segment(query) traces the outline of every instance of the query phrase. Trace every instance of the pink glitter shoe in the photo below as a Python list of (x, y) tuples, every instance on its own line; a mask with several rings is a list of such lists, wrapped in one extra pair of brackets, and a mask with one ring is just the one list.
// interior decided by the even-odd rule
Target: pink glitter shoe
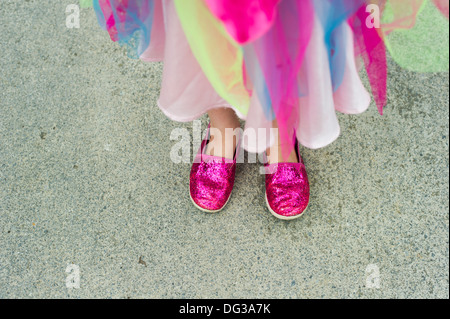
[(303, 160), (298, 151), (298, 143), (297, 140), (295, 149), (300, 162), (298, 163), (281, 163), (267, 164), (265, 167), (266, 171), (265, 180), (266, 196), (266, 201), (269, 211), (276, 217), (280, 219), (287, 220), (295, 219), (303, 215), (309, 203), (310, 191), (309, 183), (305, 166)]
[(194, 205), (199, 209), (208, 213), (215, 213), (221, 211), (225, 206), (229, 200), (234, 185), (236, 166), (236, 160), (240, 146), (239, 138), (233, 160), (225, 158), (208, 155), (204, 154), (210, 138), (210, 131), (208, 127), (206, 136), (201, 145), (198, 153), (191, 169), (190, 178), (190, 197)]

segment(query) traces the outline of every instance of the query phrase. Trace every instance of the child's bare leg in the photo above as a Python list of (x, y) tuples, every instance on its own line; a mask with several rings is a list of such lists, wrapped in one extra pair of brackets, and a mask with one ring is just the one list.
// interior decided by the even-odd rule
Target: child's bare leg
[[(229, 108), (219, 108), (208, 111), (211, 127), (211, 138), (206, 150), (206, 154), (220, 157), (224, 157), (228, 159), (233, 159), (237, 142), (236, 138), (233, 134), (233, 130), (240, 127), (239, 119), (233, 109)], [(232, 130), (225, 130), (228, 128)]]
[[(282, 152), (282, 148), (287, 147), (292, 147), (285, 142), (281, 142), (279, 134), (278, 135), (278, 139), (271, 147), (267, 149), (267, 156), (269, 164), (280, 163), (280, 162), (297, 163), (298, 163), (297, 153), (296, 155), (295, 149), (292, 149), (292, 151), (287, 159), (283, 159)], [(278, 129), (278, 125), (276, 121), (276, 119), (273, 123), (273, 127)]]

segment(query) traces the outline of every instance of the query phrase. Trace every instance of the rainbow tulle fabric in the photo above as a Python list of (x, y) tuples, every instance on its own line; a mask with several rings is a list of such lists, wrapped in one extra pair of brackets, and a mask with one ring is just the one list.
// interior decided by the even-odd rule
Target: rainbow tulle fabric
[[(350, 47), (356, 59), (363, 61), (369, 80), (373, 97), (381, 115), (387, 102), (387, 51), (402, 67), (421, 72), (448, 71), (448, 34), (449, 0), (443, 0), (130, 0), (94, 0), (93, 4), (100, 23), (113, 40), (126, 46), (131, 57), (141, 57), (152, 43), (154, 21), (158, 18), (158, 7), (163, 6), (161, 1), (172, 1), (191, 50), (208, 80), (218, 95), (234, 107), (239, 114), (248, 115), (251, 99), (256, 97), (267, 121), (277, 120), (281, 140), (290, 141), (301, 123), (301, 100), (316, 94), (306, 74), (313, 71), (306, 61), (306, 53), (313, 40), (313, 34), (319, 22), (321, 26), (333, 92), (338, 92), (344, 82)], [(371, 14), (376, 14), (379, 8), (380, 25), (376, 26)], [(437, 18), (446, 28), (433, 29)], [(405, 43), (415, 48), (417, 52), (405, 52)], [(287, 148), (282, 151), (287, 155), (292, 150)], [(439, 32), (440, 38), (434, 37)]]

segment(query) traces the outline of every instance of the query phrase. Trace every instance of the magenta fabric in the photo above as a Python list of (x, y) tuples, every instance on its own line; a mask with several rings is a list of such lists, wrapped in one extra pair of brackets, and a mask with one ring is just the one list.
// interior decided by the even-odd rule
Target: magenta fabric
[[(266, 94), (271, 102), (271, 109), (277, 120), (281, 141), (291, 141), (299, 122), (299, 100), (302, 89), (299, 85), (298, 75), (302, 66), (306, 50), (309, 44), (312, 33), (315, 15), (313, 6), (310, 0), (293, 0), (280, 3), (278, 7), (278, 14), (270, 30), (261, 37), (244, 47), (246, 65), (258, 64), (246, 70), (255, 70), (260, 68), (261, 72), (251, 73), (249, 75), (253, 83), (260, 83), (266, 87), (255, 88), (256, 92), (262, 92), (259, 97), (261, 101), (266, 100)], [(283, 148), (283, 155), (287, 157), (292, 150), (293, 145), (288, 148)], [(258, 77), (262, 75), (266, 82), (258, 81)]]
[(206, 3), (211, 11), (217, 18), (223, 22), (228, 32), (238, 43), (243, 44), (254, 41), (270, 29), (277, 15), (276, 7), (281, 0), (205, 0)]
[(446, 16), (448, 20), (449, 18), (449, 0), (433, 0), (433, 2), (436, 6), (442, 13), (445, 17)]
[(380, 114), (383, 114), (383, 109), (387, 101), (387, 69), (386, 48), (378, 29), (374, 28), (368, 28), (366, 25), (367, 12), (365, 7), (361, 7), (358, 11), (356, 15), (349, 20), (355, 36), (355, 44), (357, 49), (356, 54), (358, 56), (362, 56), (366, 68), (372, 91), (373, 96)]

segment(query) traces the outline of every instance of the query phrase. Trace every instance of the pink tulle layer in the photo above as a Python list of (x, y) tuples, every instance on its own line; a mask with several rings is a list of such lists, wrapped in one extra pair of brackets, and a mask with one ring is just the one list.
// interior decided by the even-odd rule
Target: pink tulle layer
[[(317, 17), (313, 18), (313, 29), (310, 42), (304, 54), (304, 65), (300, 71), (300, 76), (308, 86), (308, 94), (300, 98), (299, 121), (295, 129), (297, 137), (300, 143), (309, 148), (321, 148), (333, 142), (340, 135), (340, 128), (335, 111), (350, 114), (357, 114), (365, 111), (370, 103), (370, 95), (361, 83), (355, 61), (354, 42), (347, 40), (343, 81), (337, 90), (333, 90), (329, 64), (329, 57), (323, 40), (324, 34), (322, 26)], [(217, 94), (202, 71), (201, 67), (193, 55), (175, 10), (173, 0), (163, 0), (162, 2), (156, 1), (151, 46), (140, 56), (143, 61), (164, 61), (163, 77), (160, 97), (158, 103), (162, 111), (170, 118), (176, 121), (192, 121), (211, 109), (231, 106)], [(267, 119), (257, 95), (253, 93), (248, 114), (237, 114), (246, 121), (245, 128), (258, 133), (258, 129), (267, 128), (267, 133), (272, 126), (272, 122)], [(271, 142), (269, 138), (244, 139), (244, 146), (249, 152), (263, 152)], [(343, 31), (352, 39), (352, 29), (346, 24)]]
[[(241, 118), (246, 119), (246, 129), (268, 129), (277, 124), (282, 142), (289, 145), (294, 133), (303, 145), (312, 148), (324, 147), (339, 136), (339, 126), (335, 111), (354, 114), (363, 112), (369, 105), (370, 97), (360, 81), (355, 61), (361, 59), (366, 69), (372, 95), (380, 113), (387, 102), (387, 70), (386, 39), (391, 32), (400, 29), (411, 29), (416, 23), (417, 14), (430, 1), (448, 18), (448, 0), (190, 0), (93, 0), (100, 23), (109, 33), (112, 40), (126, 45), (130, 55), (148, 61), (164, 60), (164, 71), (159, 106), (166, 115), (177, 121), (191, 121), (213, 108), (233, 107)], [(243, 141), (248, 151), (262, 152), (271, 141), (267, 138)], [(389, 12), (390, 22), (378, 24), (380, 19), (385, 10)], [(288, 156), (293, 146), (283, 149), (283, 155)]]

